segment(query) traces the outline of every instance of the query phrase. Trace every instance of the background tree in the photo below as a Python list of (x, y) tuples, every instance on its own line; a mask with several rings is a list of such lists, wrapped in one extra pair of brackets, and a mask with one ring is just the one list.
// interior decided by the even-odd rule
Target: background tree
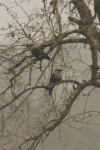
[[(86, 110), (87, 102), (88, 98), (95, 89), (100, 87), (99, 74), (99, 67), (100, 39), (99, 24), (97, 19), (93, 17), (95, 13), (93, 8), (94, 6), (94, 1), (81, 0), (52, 0), (50, 1), (44, 0), (40, 2), (44, 5), (41, 9), (42, 10), (34, 9), (29, 13), (24, 9), (23, 2), (15, 0), (14, 7), (9, 7), (1, 2), (0, 6), (5, 9), (12, 19), (8, 24), (7, 28), (4, 27), (1, 29), (5, 34), (0, 44), (0, 64), (1, 68), (0, 81), (0, 98), (1, 102), (0, 104), (1, 132), (2, 142), (1, 149), (7, 148), (17, 150), (15, 149), (28, 150), (34, 150), (40, 142), (44, 142), (50, 134), (52, 132), (57, 128), (62, 131), (62, 124), (68, 124), (75, 129), (75, 125), (70, 124), (73, 122), (87, 123), (92, 120), (98, 116), (100, 112), (96, 110), (90, 111)], [(42, 50), (51, 58), (52, 58), (52, 62), (45, 60), (43, 60), (41, 65), (42, 69), (42, 73), (40, 70), (40, 61), (33, 57), (32, 53), (26, 48), (26, 45), (36, 41)], [(55, 68), (63, 68), (63, 80), (57, 83), (49, 85), (50, 76)], [(74, 103), (81, 99), (85, 99), (85, 104), (83, 109), (81, 113), (77, 113), (74, 115), (72, 115), (72, 107)], [(20, 19), (15, 12), (15, 7), (22, 10), (24, 14), (24, 18)], [(49, 89), (52, 87), (56, 87), (53, 91), (52, 96), (49, 96)], [(86, 121), (85, 119), (87, 115), (90, 118)], [(24, 3), (28, 5), (29, 1), (24, 1)], [(6, 138), (8, 143), (3, 142)], [(86, 55), (87, 50), (89, 55)], [(6, 144), (10, 143), (9, 146)], [(93, 113), (95, 114), (93, 117)]]

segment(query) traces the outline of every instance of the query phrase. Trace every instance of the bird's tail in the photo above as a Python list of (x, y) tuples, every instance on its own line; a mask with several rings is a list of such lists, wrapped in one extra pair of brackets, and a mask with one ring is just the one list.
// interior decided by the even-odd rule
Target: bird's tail
[(50, 97), (52, 94), (53, 88), (54, 87), (50, 88), (49, 93)]

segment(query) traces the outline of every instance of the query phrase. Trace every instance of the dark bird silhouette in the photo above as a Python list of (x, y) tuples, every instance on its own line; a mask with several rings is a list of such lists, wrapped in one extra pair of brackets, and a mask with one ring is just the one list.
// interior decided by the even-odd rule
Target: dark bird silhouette
[(33, 56), (40, 60), (45, 59), (46, 59), (51, 61), (50, 57), (45, 53), (44, 53), (40, 47), (34, 42), (32, 42), (32, 43), (26, 46), (26, 48), (27, 48), (32, 52)]
[(94, 6), (95, 15), (96, 17), (96, 13), (97, 15), (100, 23), (100, 0), (94, 0)]
[[(54, 70), (50, 78), (49, 86), (50, 85), (53, 83), (60, 82), (58, 81), (62, 80), (62, 72), (60, 72), (64, 70), (58, 68), (54, 69)], [(54, 87), (50, 88), (49, 93), (50, 97), (52, 94), (53, 88)]]

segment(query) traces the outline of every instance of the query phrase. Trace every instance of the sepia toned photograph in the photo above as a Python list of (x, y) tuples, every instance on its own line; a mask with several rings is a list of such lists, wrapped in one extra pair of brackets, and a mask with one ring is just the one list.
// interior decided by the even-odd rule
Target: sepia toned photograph
[(100, 150), (100, 0), (0, 0), (0, 150)]

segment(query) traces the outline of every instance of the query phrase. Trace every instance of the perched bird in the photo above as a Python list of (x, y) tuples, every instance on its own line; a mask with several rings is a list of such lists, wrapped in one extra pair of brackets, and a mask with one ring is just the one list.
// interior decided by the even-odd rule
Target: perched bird
[[(50, 85), (53, 83), (60, 82), (58, 81), (62, 80), (62, 72), (60, 72), (64, 70), (58, 68), (54, 69), (54, 70), (50, 78), (49, 86)], [(50, 97), (52, 94), (53, 88), (54, 87), (50, 88), (49, 93)]]
[(26, 46), (26, 48), (27, 48), (32, 52), (33, 56), (40, 60), (45, 59), (46, 59), (51, 61), (50, 57), (45, 53), (44, 53), (40, 47), (34, 42), (32, 42), (32, 43)]
[(95, 15), (96, 17), (96, 13), (97, 15), (100, 23), (100, 0), (94, 0), (94, 6)]

